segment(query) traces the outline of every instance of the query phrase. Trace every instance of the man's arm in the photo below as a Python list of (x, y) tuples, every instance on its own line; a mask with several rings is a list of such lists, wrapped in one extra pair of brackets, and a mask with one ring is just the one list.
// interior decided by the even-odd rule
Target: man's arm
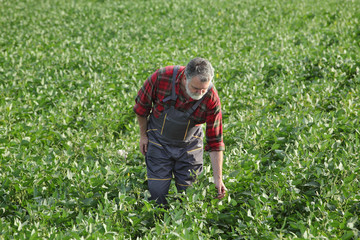
[(136, 114), (139, 126), (140, 132), (140, 139), (139, 144), (141, 153), (145, 156), (145, 155), (147, 151), (148, 142), (147, 131), (147, 118), (145, 117), (139, 116), (141, 115)]
[(222, 180), (222, 175), (223, 155), (223, 151), (211, 151), (210, 153), (210, 157), (212, 165), (213, 170), (213, 174), (215, 186), (216, 187), (218, 191), (218, 195), (217, 198), (222, 199), (225, 195), (227, 189), (226, 188)]

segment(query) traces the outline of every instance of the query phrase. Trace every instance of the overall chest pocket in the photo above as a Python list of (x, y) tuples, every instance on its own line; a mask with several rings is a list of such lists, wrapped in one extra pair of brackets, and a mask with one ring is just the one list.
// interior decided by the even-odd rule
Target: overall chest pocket
[(192, 136), (198, 127), (196, 127), (194, 121), (189, 118), (188, 114), (177, 110), (173, 108), (168, 109), (164, 114), (163, 121), (161, 129), (161, 135), (167, 138), (175, 140), (186, 141)]

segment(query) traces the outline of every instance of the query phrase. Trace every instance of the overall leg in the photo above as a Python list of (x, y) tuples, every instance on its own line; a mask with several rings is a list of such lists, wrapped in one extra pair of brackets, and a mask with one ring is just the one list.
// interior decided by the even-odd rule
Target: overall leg
[(203, 170), (203, 148), (202, 139), (196, 139), (189, 144), (186, 148), (179, 149), (179, 157), (175, 163), (174, 172), (176, 182), (176, 186), (179, 192), (184, 191), (195, 182), (197, 177)]
[(148, 180), (148, 187), (151, 194), (151, 200), (155, 200), (159, 204), (166, 204), (166, 198), (165, 198), (168, 193), (172, 177), (172, 173), (174, 164), (174, 161), (170, 159), (165, 148), (159, 143), (155, 139), (150, 138), (149, 140), (148, 151), (146, 155), (147, 174)]

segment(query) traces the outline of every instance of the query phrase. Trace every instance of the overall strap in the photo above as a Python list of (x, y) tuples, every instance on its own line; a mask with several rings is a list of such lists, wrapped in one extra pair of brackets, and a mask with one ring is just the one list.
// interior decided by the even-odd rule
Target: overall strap
[(175, 89), (176, 77), (178, 71), (180, 67), (178, 65), (176, 66), (175, 66), (173, 70), (172, 81), (172, 88), (171, 95), (163, 99), (163, 102), (167, 102), (169, 100), (173, 100), (173, 101), (172, 105), (176, 104), (174, 102), (176, 101), (177, 97)]

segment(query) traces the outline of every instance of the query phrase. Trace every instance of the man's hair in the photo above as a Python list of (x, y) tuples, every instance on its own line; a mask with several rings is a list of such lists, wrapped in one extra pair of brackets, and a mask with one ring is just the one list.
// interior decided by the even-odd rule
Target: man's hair
[(211, 64), (208, 60), (198, 57), (193, 59), (187, 64), (187, 65), (185, 69), (185, 74), (187, 81), (190, 81), (194, 76), (198, 76), (202, 82), (212, 81), (212, 80), (214, 76), (214, 70)]

